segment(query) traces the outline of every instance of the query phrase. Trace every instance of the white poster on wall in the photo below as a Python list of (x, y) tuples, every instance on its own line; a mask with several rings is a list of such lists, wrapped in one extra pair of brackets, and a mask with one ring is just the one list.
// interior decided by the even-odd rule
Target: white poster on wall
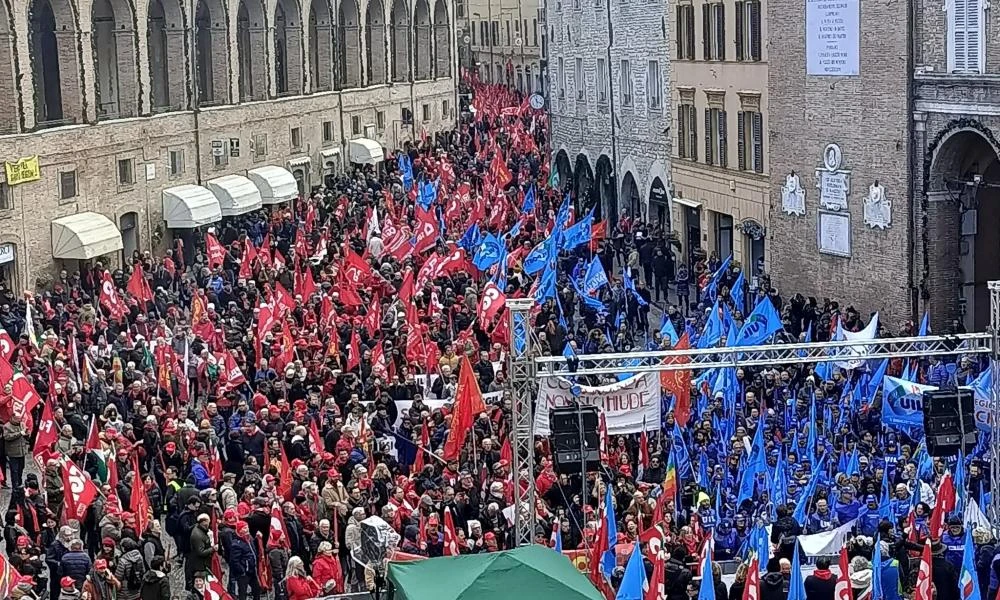
[(806, 0), (806, 41), (807, 75), (816, 76), (857, 76), (860, 72), (860, 0)]
[(604, 413), (608, 435), (617, 435), (640, 432), (645, 422), (647, 429), (658, 429), (661, 417), (660, 404), (661, 392), (659, 375), (655, 373), (644, 373), (616, 383), (597, 387), (579, 386), (579, 396), (573, 394), (571, 382), (563, 378), (551, 377), (543, 379), (540, 384), (534, 422), (534, 435), (550, 435), (549, 420), (549, 408), (575, 405), (577, 401), (597, 407)]

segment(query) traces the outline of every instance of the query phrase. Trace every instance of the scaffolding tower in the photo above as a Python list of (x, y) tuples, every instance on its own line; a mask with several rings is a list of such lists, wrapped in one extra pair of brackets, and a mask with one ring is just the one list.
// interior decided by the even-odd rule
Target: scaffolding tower
[[(874, 339), (862, 341), (843, 341), (720, 348), (581, 355), (571, 361), (562, 356), (536, 356), (537, 339), (531, 326), (531, 311), (535, 304), (532, 298), (507, 300), (511, 335), (509, 358), (513, 429), (512, 444), (514, 469), (515, 537), (518, 546), (534, 543), (534, 508), (535, 504), (533, 406), (539, 382), (550, 377), (633, 374), (679, 370), (698, 371), (722, 367), (742, 368), (828, 362), (848, 362), (890, 358), (910, 359), (931, 356), (986, 355), (993, 370), (989, 417), (991, 425), (1000, 421), (1000, 281), (989, 282), (991, 315), (989, 332), (957, 335)], [(990, 475), (994, 483), (1000, 482), (1000, 445), (994, 440), (990, 447)], [(992, 523), (1000, 524), (1000, 493), (992, 493), (987, 515)]]

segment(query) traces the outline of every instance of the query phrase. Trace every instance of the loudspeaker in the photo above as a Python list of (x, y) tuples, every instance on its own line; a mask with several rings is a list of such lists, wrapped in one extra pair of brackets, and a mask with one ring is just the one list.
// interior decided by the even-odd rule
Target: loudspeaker
[[(600, 464), (600, 437), (598, 431), (598, 410), (595, 406), (567, 407), (553, 408), (550, 412), (550, 427), (555, 471), (559, 474), (580, 474), (581, 462), (585, 460), (587, 472), (599, 470)], [(583, 427), (581, 431), (581, 418)]]
[(924, 428), (928, 452), (931, 457), (947, 457), (957, 455), (960, 451), (968, 453), (976, 446), (978, 432), (975, 421), (973, 392), (968, 389), (950, 389), (924, 392), (922, 396)]

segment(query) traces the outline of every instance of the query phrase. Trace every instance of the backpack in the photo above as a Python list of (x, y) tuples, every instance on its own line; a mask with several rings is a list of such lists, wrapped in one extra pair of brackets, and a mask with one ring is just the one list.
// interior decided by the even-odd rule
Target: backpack
[(125, 581), (126, 585), (129, 590), (140, 590), (142, 586), (145, 569), (144, 559), (140, 556), (139, 560), (133, 562), (130, 566), (126, 574)]

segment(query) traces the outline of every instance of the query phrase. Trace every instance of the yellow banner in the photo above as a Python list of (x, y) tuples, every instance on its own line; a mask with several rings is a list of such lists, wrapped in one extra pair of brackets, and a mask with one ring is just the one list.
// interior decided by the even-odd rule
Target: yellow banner
[(5, 162), (5, 171), (7, 184), (12, 186), (28, 182), (36, 181), (40, 179), (40, 167), (38, 155), (34, 156), (22, 158), (15, 162)]

